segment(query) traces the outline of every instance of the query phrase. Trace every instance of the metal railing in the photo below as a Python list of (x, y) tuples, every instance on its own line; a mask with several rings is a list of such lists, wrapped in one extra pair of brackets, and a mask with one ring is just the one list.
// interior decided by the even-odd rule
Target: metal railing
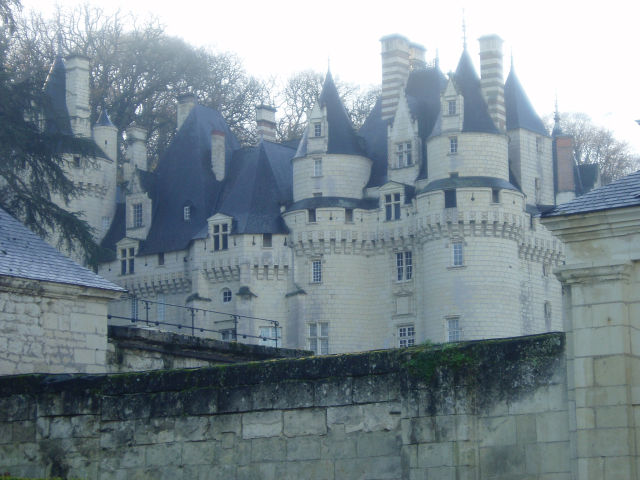
[[(115, 319), (127, 321), (135, 325), (140, 324), (150, 327), (158, 327), (162, 326), (180, 332), (184, 330), (190, 331), (190, 336), (197, 336), (201, 334), (219, 334), (223, 341), (236, 341), (250, 339), (255, 339), (270, 343), (277, 348), (280, 340), (279, 329), (279, 322), (275, 320), (176, 304), (141, 298), (135, 295), (129, 295), (110, 302), (108, 320)], [(256, 335), (247, 331), (238, 331), (239, 325), (243, 320), (262, 322), (267, 323), (274, 336)], [(226, 329), (223, 325), (229, 325)]]

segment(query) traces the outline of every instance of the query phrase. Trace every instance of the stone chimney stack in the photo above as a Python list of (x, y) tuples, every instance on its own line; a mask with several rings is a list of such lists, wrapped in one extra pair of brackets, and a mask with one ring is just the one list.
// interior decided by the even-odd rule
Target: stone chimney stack
[(211, 166), (216, 179), (216, 180), (221, 181), (224, 179), (225, 175), (226, 160), (225, 137), (225, 132), (214, 130), (211, 133)]
[(558, 131), (553, 137), (553, 156), (555, 169), (556, 191), (556, 204), (565, 203), (575, 198), (575, 193), (576, 187), (574, 177), (574, 152), (573, 138)]
[(407, 79), (409, 75), (411, 64), (412, 50), (416, 50), (415, 46), (411, 46), (407, 38), (397, 34), (381, 37), (382, 77), (382, 118), (385, 119), (393, 118), (398, 104), (399, 98), (405, 87)]
[(147, 134), (146, 129), (133, 125), (128, 127), (126, 131), (127, 143), (126, 156), (129, 161), (131, 172), (133, 172), (136, 168), (140, 170), (147, 170), (147, 161), (146, 138)]
[(425, 47), (419, 44), (415, 43), (410, 43), (410, 70), (421, 69), (426, 68), (426, 62), (425, 57), (426, 51)]
[(275, 117), (276, 109), (267, 105), (262, 104), (256, 107), (257, 135), (258, 141), (263, 140), (274, 142), (276, 141), (276, 124)]
[(176, 131), (180, 130), (184, 122), (189, 115), (192, 109), (196, 106), (197, 102), (195, 95), (191, 94), (186, 94), (178, 97), (177, 114), (177, 126)]
[(65, 61), (66, 80), (66, 102), (73, 134), (84, 137), (91, 137), (89, 97), (89, 58), (85, 56), (75, 54), (67, 57)]
[(503, 41), (498, 35), (488, 35), (480, 38), (481, 85), (483, 94), (488, 106), (489, 113), (497, 128), (502, 132), (506, 132), (506, 116), (504, 96), (503, 65), (503, 60), (502, 47)]

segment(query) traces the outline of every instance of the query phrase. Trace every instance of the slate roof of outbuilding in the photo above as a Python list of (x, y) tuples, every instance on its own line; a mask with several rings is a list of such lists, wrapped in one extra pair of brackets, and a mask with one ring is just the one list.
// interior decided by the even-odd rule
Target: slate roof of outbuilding
[(62, 254), (35, 234), (4, 210), (0, 208), (0, 275), (57, 283), (67, 284), (113, 291), (124, 291), (124, 289), (101, 277), (81, 266)]
[(542, 217), (550, 217), (579, 214), (605, 210), (640, 206), (640, 170), (607, 185), (593, 190), (566, 203), (557, 206), (551, 210), (543, 214)]
[(505, 83), (504, 90), (504, 94), (506, 114), (506, 126), (507, 130), (520, 129), (520, 128), (528, 130), (538, 134), (548, 136), (547, 130), (539, 116), (537, 115), (512, 67)]

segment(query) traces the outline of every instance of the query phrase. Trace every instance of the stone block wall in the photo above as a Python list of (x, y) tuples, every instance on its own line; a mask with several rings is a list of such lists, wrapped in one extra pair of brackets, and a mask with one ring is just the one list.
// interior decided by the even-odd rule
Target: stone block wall
[(73, 372), (96, 373), (106, 371), (107, 331), (107, 302), (121, 292), (111, 292), (64, 284), (57, 284), (13, 277), (0, 276), (0, 375), (9, 375), (31, 373), (56, 373)]
[(543, 336), (471, 343), (441, 348), (430, 347), (244, 364), (222, 367), (129, 374), (61, 377), (38, 375), (0, 378), (0, 470), (15, 475), (42, 476), (48, 475), (105, 479), (135, 478), (208, 479), (290, 479), (427, 478), (431, 479), (512, 478), (569, 479), (569, 450), (563, 334), (549, 334)]

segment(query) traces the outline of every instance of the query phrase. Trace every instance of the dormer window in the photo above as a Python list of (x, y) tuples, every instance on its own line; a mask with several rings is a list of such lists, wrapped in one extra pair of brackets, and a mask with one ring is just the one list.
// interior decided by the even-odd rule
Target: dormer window
[(322, 135), (322, 128), (321, 123), (314, 123), (314, 136), (317, 137), (321, 137)]
[(184, 206), (183, 211), (183, 218), (185, 222), (189, 222), (191, 219), (191, 206), (187, 205), (188, 206)]
[(413, 165), (412, 152), (412, 146), (411, 142), (401, 142), (396, 145), (396, 168), (401, 168)]
[(386, 194), (384, 198), (385, 214), (385, 218), (387, 221), (396, 220), (400, 219), (401, 214), (400, 203), (400, 193), (395, 193), (393, 194)]
[(132, 224), (133, 228), (138, 228), (143, 226), (143, 207), (141, 203), (137, 203), (132, 205)]
[(457, 109), (456, 100), (449, 100), (448, 103), (448, 114), (451, 115), (456, 115), (457, 113)]
[(214, 251), (227, 250), (228, 246), (229, 224), (227, 223), (213, 225), (213, 233)]

